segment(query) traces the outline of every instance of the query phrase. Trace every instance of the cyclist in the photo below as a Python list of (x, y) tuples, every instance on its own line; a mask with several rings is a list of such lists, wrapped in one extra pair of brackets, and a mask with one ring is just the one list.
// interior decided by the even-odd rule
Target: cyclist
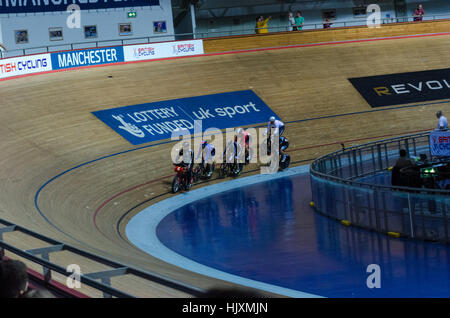
[[(202, 168), (206, 171), (207, 171), (206, 176), (208, 178), (212, 177), (215, 152), (215, 147), (211, 144), (210, 144), (206, 141), (202, 141), (199, 151), (197, 155), (196, 160), (198, 160), (201, 154), (202, 160), (200, 166)], [(206, 168), (204, 165), (206, 162)]]
[(285, 125), (282, 121), (278, 120), (276, 120), (274, 116), (271, 116), (269, 120), (268, 127), (266, 133), (263, 135), (266, 136), (268, 132), (269, 134), (271, 130), (271, 128), (274, 128), (274, 135), (278, 133), (278, 134), (280, 137), (283, 133), (285, 129)]
[[(186, 168), (187, 172), (188, 180), (192, 180), (193, 176), (194, 155), (194, 151), (190, 148), (190, 143), (188, 142), (184, 142), (182, 148), (180, 149), (174, 165)], [(184, 151), (186, 148), (187, 152), (184, 156)]]
[(232, 165), (234, 168), (233, 174), (236, 176), (239, 175), (242, 170), (243, 166), (243, 163), (239, 162), (239, 159), (242, 154), (242, 146), (239, 144), (237, 135), (236, 137), (235, 135), (234, 140), (235, 141), (228, 141), (227, 145), (225, 148), (224, 153), (224, 157), (226, 161), (226, 163)]
[(238, 128), (236, 131), (236, 135), (241, 143), (245, 152), (244, 154), (245, 156), (245, 164), (247, 164), (249, 163), (251, 159), (250, 146), (250, 142), (251, 136), (248, 132), (243, 130), (242, 128)]
[(267, 140), (267, 154), (270, 155), (271, 153), (272, 133), (271, 129), (274, 128), (273, 135), (276, 136), (276, 135), (281, 136), (285, 130), (285, 126), (283, 122), (279, 120), (276, 120), (274, 116), (271, 116), (269, 120), (268, 127), (264, 135), (265, 137), (268, 133), (269, 134)]
[(283, 136), (281, 136), (279, 142), (280, 155), (285, 155), (285, 151), (289, 146), (289, 142), (287, 138)]

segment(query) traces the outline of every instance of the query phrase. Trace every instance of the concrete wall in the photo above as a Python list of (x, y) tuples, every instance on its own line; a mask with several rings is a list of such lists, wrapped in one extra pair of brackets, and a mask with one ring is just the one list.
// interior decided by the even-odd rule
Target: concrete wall
[[(71, 48), (66, 44), (86, 42), (109, 41), (106, 45), (113, 45), (120, 44), (122, 39), (127, 43), (136, 43), (143, 42), (142, 38), (160, 36), (152, 40), (153, 42), (170, 40), (174, 39), (173, 19), (172, 15), (171, 0), (161, 0), (159, 6), (91, 10), (81, 11), (81, 28), (70, 29), (66, 23), (69, 13), (67, 12), (55, 12), (41, 13), (0, 15), (0, 38), (9, 51), (47, 46), (65, 49)], [(49, 28), (54, 28), (59, 26), (63, 31), (63, 40), (59, 41), (50, 41), (49, 36)], [(166, 21), (167, 28), (167, 32), (162, 36), (153, 32), (153, 21)], [(29, 43), (24, 44), (16, 44), (15, 39), (15, 30), (27, 30)], [(85, 39), (84, 27), (88, 25), (97, 25), (98, 38)], [(131, 23), (132, 27), (132, 35), (119, 36), (119, 23)], [(137, 14), (137, 18), (128, 18), (126, 13), (133, 9)], [(36, 53), (42, 50), (27, 50), (27, 53)], [(84, 44), (74, 46), (79, 47), (93, 46)], [(128, 39), (141, 38), (140, 40), (130, 40)]]

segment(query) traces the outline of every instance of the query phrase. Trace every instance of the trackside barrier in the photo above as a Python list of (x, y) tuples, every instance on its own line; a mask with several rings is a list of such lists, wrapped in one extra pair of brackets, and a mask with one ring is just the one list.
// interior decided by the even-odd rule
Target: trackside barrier
[[(388, 234), (394, 237), (405, 237), (450, 243), (450, 191), (437, 189), (390, 186), (389, 168), (393, 166), (399, 156), (399, 150), (403, 148), (412, 156), (418, 156), (424, 154), (431, 159), (429, 139), (430, 133), (417, 134), (388, 139), (340, 150), (317, 159), (310, 165), (310, 171), (313, 201), (314, 208), (320, 213), (345, 223)], [(372, 183), (364, 182), (367, 176), (386, 178), (389, 182)]]
[(32, 55), (2, 59), (0, 59), (0, 79), (37, 73), (99, 65), (156, 59), (196, 55), (204, 54), (203, 44), (203, 40), (192, 40), (190, 41), (181, 41), (118, 46), (76, 50)]
[[(205, 291), (201, 289), (163, 276), (159, 274), (141, 270), (79, 249), (55, 240), (4, 220), (0, 219), (0, 250), (0, 259), (3, 259), (6, 250), (14, 254), (24, 258), (43, 267), (44, 277), (44, 283), (50, 283), (53, 271), (68, 277), (75, 273), (69, 272), (63, 267), (50, 261), (48, 254), (66, 251), (70, 252), (80, 257), (86, 258), (97, 263), (111, 267), (109, 270), (84, 274), (80, 274), (80, 282), (86, 285), (102, 292), (105, 298), (114, 297), (128, 298), (135, 297), (127, 292), (111, 287), (110, 282), (111, 277), (120, 276), (130, 274), (138, 277), (146, 281), (156, 283), (169, 288), (197, 297), (203, 295)], [(6, 242), (3, 238), (3, 234), (10, 232), (19, 232), (52, 245), (46, 247), (29, 250), (22, 250)]]
[[(148, 37), (144, 37), (121, 39), (116, 38), (108, 40), (94, 41), (63, 44), (10, 50), (3, 52), (0, 49), (0, 58), (20, 56), (37, 53), (46, 53), (63, 50), (73, 50), (81, 48), (94, 48), (110, 46), (112, 42), (123, 46), (129, 44), (141, 43), (148, 44), (154, 42), (160, 42), (175, 39), (185, 40), (214, 38), (230, 36), (237, 36), (255, 34), (255, 27), (250, 28), (244, 23), (241, 28), (233, 26), (219, 30), (198, 31), (195, 33), (180, 33), (174, 34), (156, 35)], [(344, 21), (331, 21), (333, 28), (346, 28), (367, 26), (367, 18), (355, 19)], [(392, 24), (414, 22), (414, 16), (396, 17), (381, 16), (380, 24)], [(277, 26), (273, 25), (269, 25), (268, 31), (272, 33), (279, 32), (286, 32), (291, 30), (291, 26), (287, 22), (286, 16), (286, 23), (282, 23)], [(444, 14), (425, 15), (422, 21), (435, 21), (450, 19), (450, 13), (442, 13)], [(324, 21), (317, 23), (305, 23), (302, 30), (316, 30), (324, 28)]]

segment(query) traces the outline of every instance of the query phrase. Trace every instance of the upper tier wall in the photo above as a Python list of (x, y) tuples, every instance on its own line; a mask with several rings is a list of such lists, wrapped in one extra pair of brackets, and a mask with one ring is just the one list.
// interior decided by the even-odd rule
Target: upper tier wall
[(450, 32), (450, 20), (442, 20), (438, 21), (430, 21), (390, 24), (381, 25), (381, 28), (369, 28), (365, 26), (359, 27), (342, 28), (314, 30), (308, 30), (297, 32), (286, 32), (255, 35), (235, 36), (222, 38), (204, 39), (204, 45), (205, 53), (224, 52), (231, 51), (272, 47), (318, 43), (337, 41), (343, 41), (387, 37), (423, 34), (439, 33)]

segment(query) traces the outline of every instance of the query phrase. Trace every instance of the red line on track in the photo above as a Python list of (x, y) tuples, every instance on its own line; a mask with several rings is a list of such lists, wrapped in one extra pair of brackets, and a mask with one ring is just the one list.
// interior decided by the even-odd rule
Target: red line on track
[[(292, 149), (286, 152), (293, 152), (301, 150), (316, 148), (344, 143), (359, 141), (371, 139), (382, 138), (388, 137), (397, 136), (422, 132), (429, 131), (429, 129), (410, 131), (398, 134), (390, 134), (371, 137), (367, 137), (355, 139), (341, 141), (325, 144), (316, 145), (307, 147), (299, 148)], [(162, 180), (174, 176), (173, 175), (165, 176), (160, 178), (151, 180), (147, 182), (133, 187), (125, 190), (111, 197), (102, 203), (95, 211), (93, 218), (96, 229), (103, 234), (98, 227), (96, 223), (96, 218), (99, 213), (104, 206), (111, 201), (116, 198), (126, 193), (136, 189), (142, 186)]]
[[(210, 56), (245, 53), (274, 50), (305, 47), (323, 46), (356, 43), (371, 42), (376, 41), (391, 40), (413, 38), (428, 37), (437, 36), (450, 35), (450, 32), (443, 32), (445, 33), (422, 34), (414, 35), (398, 36), (374, 38), (353, 40), (344, 41), (326, 42), (319, 43), (301, 44), (288, 46), (272, 47), (264, 48), (248, 49), (224, 52), (207, 53), (196, 55), (176, 57), (170, 57), (157, 59), (137, 61), (131, 61), (97, 65), (83, 66), (75, 68), (71, 68), (47, 71), (43, 72), (21, 75), (0, 79), (0, 83), (2, 81), (21, 78), (38, 75), (82, 69), (85, 69), (99, 67), (104, 67), (108, 66), (129, 64), (149, 62), (167, 60), (187, 58), (192, 58), (206, 56)], [(56, 52), (50, 52), (48, 53), (39, 53), (42, 54), (51, 54)]]
[(143, 186), (168, 178), (174, 176), (172, 175), (168, 175), (170, 176), (166, 176), (151, 180), (142, 184), (137, 185), (127, 189), (121, 192), (116, 194), (105, 201), (95, 210), (93, 217), (93, 221), (95, 226), (98, 231), (104, 235), (102, 231), (99, 228), (96, 222), (96, 220), (97, 216), (104, 206), (110, 202), (114, 199), (126, 193), (134, 190)]

